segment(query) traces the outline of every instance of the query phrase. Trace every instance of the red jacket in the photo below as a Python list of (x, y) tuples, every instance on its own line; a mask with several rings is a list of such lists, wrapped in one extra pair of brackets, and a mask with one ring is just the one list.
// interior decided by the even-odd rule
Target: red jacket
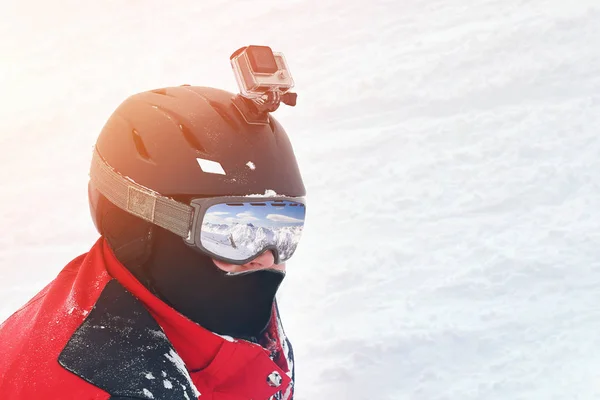
[(0, 326), (0, 400), (66, 399), (89, 400), (125, 399), (187, 399), (218, 400), (242, 400), (293, 399), (293, 356), (291, 346), (282, 329), (276, 305), (273, 311), (273, 317), (260, 345), (217, 335), (201, 327), (180, 314), (153, 295), (117, 260), (104, 239), (100, 238), (88, 253), (78, 257), (68, 264), (52, 282)]

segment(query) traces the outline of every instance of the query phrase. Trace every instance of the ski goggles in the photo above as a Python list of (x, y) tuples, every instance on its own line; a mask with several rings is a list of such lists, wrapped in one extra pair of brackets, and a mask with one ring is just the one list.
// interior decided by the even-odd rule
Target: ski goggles
[(191, 226), (190, 234), (186, 242), (213, 257), (232, 264), (245, 264), (264, 252), (269, 250), (273, 252), (275, 264), (280, 264), (290, 259), (294, 253), (301, 237), (306, 213), (305, 201), (304, 197), (269, 197), (225, 196), (223, 197), (197, 198), (192, 200), (190, 204), (195, 210)]
[(290, 259), (299, 243), (303, 228), (306, 210), (304, 197), (269, 196), (230, 196), (195, 198), (187, 204), (162, 195), (147, 188), (120, 174), (106, 164), (97, 151), (94, 151), (90, 176), (91, 184), (111, 202), (122, 209), (147, 221), (162, 227), (183, 238), (187, 244), (212, 257), (231, 264), (243, 265), (269, 249), (273, 252), (275, 264), (280, 264)]

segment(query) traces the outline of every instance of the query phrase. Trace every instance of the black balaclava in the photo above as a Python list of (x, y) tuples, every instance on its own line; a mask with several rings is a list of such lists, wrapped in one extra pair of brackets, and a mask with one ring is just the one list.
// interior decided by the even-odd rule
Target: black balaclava
[(119, 261), (134, 274), (139, 281), (158, 297), (180, 313), (207, 329), (219, 334), (254, 340), (268, 325), (275, 296), (285, 274), (274, 270), (262, 270), (236, 275), (229, 275), (217, 267), (210, 257), (193, 249), (184, 243), (183, 239), (164, 229), (145, 221), (120, 209), (103, 196), (99, 196), (91, 205), (95, 208), (91, 214), (98, 214), (98, 224)]
[(160, 298), (176, 310), (201, 326), (218, 334), (254, 340), (268, 325), (276, 293), (286, 273), (273, 270), (261, 270), (240, 274), (228, 274), (217, 267), (210, 257), (191, 248), (179, 237), (159, 227), (154, 227), (154, 234), (151, 257), (141, 266), (147, 286)]

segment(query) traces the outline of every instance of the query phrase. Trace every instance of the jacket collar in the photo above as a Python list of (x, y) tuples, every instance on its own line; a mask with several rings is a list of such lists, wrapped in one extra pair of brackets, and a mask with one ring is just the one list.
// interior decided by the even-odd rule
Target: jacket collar
[(146, 308), (165, 333), (173, 347), (180, 356), (190, 371), (194, 371), (204, 369), (212, 362), (222, 346), (226, 341), (221, 337), (195, 323), (175, 310), (149, 291), (117, 258), (105, 239), (102, 244), (102, 250), (103, 264), (110, 276), (114, 278)]
[[(292, 348), (283, 331), (276, 304), (269, 327), (257, 345), (245, 341), (219, 336), (193, 323), (182, 316), (175, 318), (173, 310), (153, 296), (118, 262), (102, 239), (95, 245), (104, 247), (97, 262), (102, 264), (114, 280), (86, 284), (105, 285), (94, 306), (82, 324), (75, 332), (59, 356), (59, 364), (79, 377), (111, 394), (111, 399), (121, 398), (140, 399), (198, 399), (198, 389), (205, 394), (230, 399), (267, 398), (272, 395), (276, 399), (291, 399), (293, 391), (294, 366)], [(273, 386), (270, 377), (275, 371), (282, 377), (281, 384)]]
[(197, 399), (199, 394), (194, 386), (183, 362), (157, 323), (144, 306), (117, 281), (113, 279), (107, 283), (94, 307), (84, 322), (75, 332), (59, 356), (58, 361), (63, 367), (113, 396), (140, 399), (155, 399), (168, 398)]

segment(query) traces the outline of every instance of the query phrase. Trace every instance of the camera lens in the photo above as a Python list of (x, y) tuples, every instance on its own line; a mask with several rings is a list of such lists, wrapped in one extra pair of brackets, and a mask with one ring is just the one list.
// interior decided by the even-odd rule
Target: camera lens
[(272, 74), (276, 73), (279, 69), (272, 51), (270, 47), (266, 46), (248, 46), (247, 52), (250, 63), (252, 69), (255, 73), (266, 74)]

